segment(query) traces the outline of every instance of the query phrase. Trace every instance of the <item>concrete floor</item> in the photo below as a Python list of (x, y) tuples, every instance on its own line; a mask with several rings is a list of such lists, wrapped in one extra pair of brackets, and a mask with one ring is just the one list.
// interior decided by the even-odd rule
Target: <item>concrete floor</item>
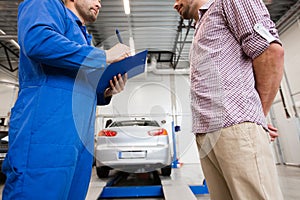
[[(299, 188), (300, 184), (300, 168), (296, 167), (281, 165), (277, 165), (280, 181), (280, 185), (282, 189), (284, 196), (285, 200), (296, 200), (300, 199), (300, 192)], [(176, 169), (172, 169), (172, 173), (170, 177), (161, 177), (161, 181), (175, 181), (176, 184), (181, 183), (191, 185), (201, 185), (204, 178), (199, 164), (186, 164), (181, 167)], [(90, 187), (87, 196), (86, 200), (96, 200), (101, 192), (107, 181), (114, 175), (114, 171), (110, 172), (110, 177), (106, 179), (100, 179), (96, 176), (95, 169), (93, 169), (92, 178), (90, 183)], [(209, 195), (198, 195), (194, 199), (210, 200)], [(150, 200), (154, 200), (171, 199), (173, 198), (137, 198), (140, 200), (145, 199)], [(0, 191), (4, 190), (3, 189), (4, 183), (3, 178), (0, 181)], [(174, 194), (179, 191), (177, 189)], [(181, 190), (178, 194), (182, 193)], [(1, 199), (2, 197), (1, 193), (0, 195)], [(130, 198), (125, 198), (128, 200)], [(188, 200), (190, 199), (184, 198)]]

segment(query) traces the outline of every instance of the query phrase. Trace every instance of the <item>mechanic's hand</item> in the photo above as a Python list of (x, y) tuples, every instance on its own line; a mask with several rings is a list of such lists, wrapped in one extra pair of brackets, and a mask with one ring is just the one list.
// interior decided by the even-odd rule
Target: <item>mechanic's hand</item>
[(270, 124), (268, 124), (269, 134), (271, 138), (271, 141), (274, 141), (279, 135), (277, 131), (278, 131), (278, 129), (274, 127)]
[(129, 56), (130, 56), (130, 47), (129, 47), (126, 45), (119, 43), (118, 43), (110, 49), (105, 51), (106, 53), (106, 62), (110, 64), (121, 60)]
[(123, 78), (121, 74), (118, 74), (118, 76), (114, 76), (113, 80), (110, 80), (110, 87), (105, 90), (104, 95), (105, 98), (119, 93), (124, 90), (125, 85), (127, 81), (128, 76), (126, 72), (125, 75), (124, 74)]

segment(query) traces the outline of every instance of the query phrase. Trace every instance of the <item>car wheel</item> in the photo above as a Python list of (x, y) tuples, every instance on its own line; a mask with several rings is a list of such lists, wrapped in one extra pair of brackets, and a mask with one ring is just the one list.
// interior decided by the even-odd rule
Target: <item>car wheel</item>
[(169, 166), (167, 166), (163, 168), (161, 168), (161, 175), (164, 176), (170, 176), (171, 174), (171, 169), (172, 171), (171, 166), (170, 164)]
[(96, 167), (97, 176), (100, 178), (107, 178), (109, 174), (110, 168), (106, 166), (102, 166), (100, 167)]

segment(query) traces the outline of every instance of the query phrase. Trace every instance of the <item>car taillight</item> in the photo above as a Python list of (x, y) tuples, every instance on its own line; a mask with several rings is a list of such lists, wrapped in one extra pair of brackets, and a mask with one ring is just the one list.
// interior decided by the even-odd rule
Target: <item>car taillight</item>
[(100, 136), (113, 137), (117, 135), (117, 132), (116, 131), (108, 130), (101, 130), (98, 134), (98, 136)]
[(168, 134), (166, 130), (162, 128), (161, 129), (157, 129), (149, 131), (148, 130), (148, 135), (153, 136), (167, 135)]

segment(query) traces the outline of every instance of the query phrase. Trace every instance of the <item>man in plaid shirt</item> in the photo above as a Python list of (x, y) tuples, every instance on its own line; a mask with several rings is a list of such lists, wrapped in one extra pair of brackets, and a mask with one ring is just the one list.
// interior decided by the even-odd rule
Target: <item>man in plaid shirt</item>
[(194, 40), (190, 49), (191, 106), (193, 121), (193, 133), (195, 133), (202, 167), (212, 199), (221, 200), (234, 199), (238, 200), (267, 199), (271, 200), (283, 199), (279, 184), (275, 163), (273, 159), (270, 144), (278, 135), (275, 128), (267, 125), (266, 118), (279, 87), (283, 73), (284, 53), (275, 25), (271, 20), (267, 9), (261, 0), (238, 1), (234, 0), (175, 0), (174, 8), (185, 19), (195, 19), (195, 25)]

